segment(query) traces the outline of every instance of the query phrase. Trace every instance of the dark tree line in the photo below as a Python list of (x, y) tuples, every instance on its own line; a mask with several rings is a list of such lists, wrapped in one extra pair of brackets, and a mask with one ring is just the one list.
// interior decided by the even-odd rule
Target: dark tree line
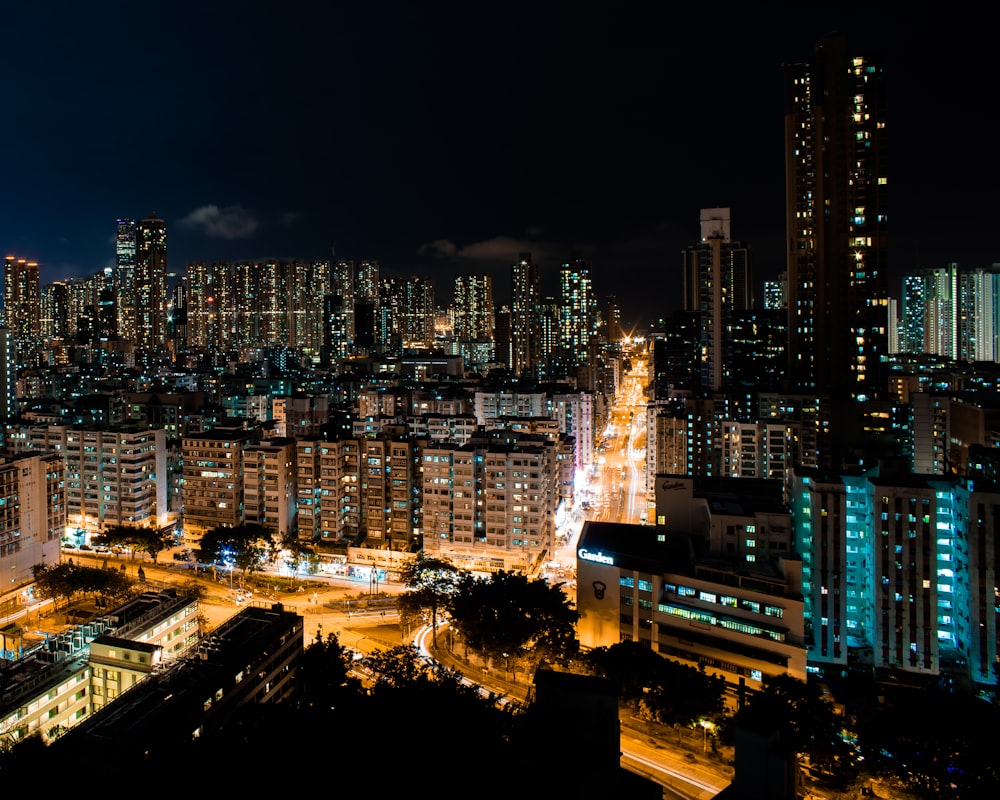
[(68, 605), (80, 596), (91, 596), (103, 604), (119, 603), (128, 598), (134, 591), (135, 582), (119, 569), (84, 566), (68, 562), (51, 566), (37, 564), (32, 567), (35, 593), (39, 598), (53, 599), (57, 605), (61, 599)]

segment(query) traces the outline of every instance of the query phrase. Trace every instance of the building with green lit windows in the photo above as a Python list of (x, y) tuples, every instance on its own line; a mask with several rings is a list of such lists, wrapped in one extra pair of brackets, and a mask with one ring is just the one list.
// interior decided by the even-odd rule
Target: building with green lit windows
[(879, 475), (878, 469), (830, 474), (819, 470), (797, 469), (790, 484), (789, 502), (796, 549), (801, 553), (805, 633), (810, 671), (819, 673), (853, 667), (991, 685), (997, 681), (996, 534), (1000, 520), (1000, 495), (994, 485), (983, 487), (965, 478), (919, 474)]

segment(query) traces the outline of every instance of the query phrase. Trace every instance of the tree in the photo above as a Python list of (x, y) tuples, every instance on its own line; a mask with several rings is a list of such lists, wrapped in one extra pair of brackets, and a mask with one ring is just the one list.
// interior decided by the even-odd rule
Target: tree
[(409, 588), (397, 597), (397, 608), (403, 620), (421, 617), (427, 610), (431, 613), (433, 643), (436, 649), (437, 643), (436, 639), (438, 615), (458, 589), (459, 583), (463, 573), (448, 560), (425, 556), (422, 552), (401, 570), (402, 583)]
[(933, 689), (921, 690), (918, 702), (908, 692), (898, 696), (886, 691), (885, 701), (866, 710), (858, 727), (858, 739), (866, 769), (900, 793), (906, 792), (922, 798), (955, 797), (1000, 797), (1000, 767), (994, 754), (995, 745), (985, 731), (996, 730), (1000, 724), (1000, 712), (995, 706), (972, 696)]
[(360, 693), (360, 680), (351, 674), (351, 655), (341, 644), (336, 634), (330, 634), (324, 639), (319, 637), (304, 649), (298, 675), (301, 688), (301, 700), (303, 705), (308, 707), (331, 708), (340, 707), (346, 697)]
[(236, 526), (218, 526), (207, 531), (202, 538), (197, 554), (199, 562), (209, 564), (220, 563), (243, 570), (243, 576), (260, 568), (264, 561), (270, 545), (271, 533), (265, 526), (255, 523), (248, 523)]
[(595, 648), (586, 654), (584, 662), (594, 674), (611, 680), (618, 686), (622, 703), (633, 706), (644, 716), (666, 724), (691, 725), (702, 719), (720, 717), (724, 709), (725, 679), (710, 675), (694, 667), (671, 660), (634, 641), (628, 641), (605, 647)]
[(131, 594), (135, 585), (133, 581), (118, 570), (76, 565), (71, 563), (61, 563), (51, 567), (39, 563), (32, 567), (36, 595), (43, 598), (65, 599), (68, 605), (77, 594), (92, 594), (102, 600), (109, 602), (123, 600)]
[(123, 546), (135, 551), (145, 552), (149, 554), (153, 563), (157, 563), (158, 554), (171, 545), (172, 537), (170, 533), (149, 527), (122, 525), (112, 525), (94, 538), (97, 543), (112, 546)]
[(315, 556), (315, 549), (312, 545), (299, 539), (295, 533), (287, 533), (282, 538), (276, 549), (284, 555), (284, 562), (292, 573), (293, 585), (303, 563)]
[(824, 699), (818, 685), (800, 680), (787, 674), (780, 674), (766, 679), (762, 689), (751, 696), (746, 706), (734, 715), (732, 725), (771, 734), (776, 734), (784, 744), (799, 754), (808, 754), (811, 763), (827, 774), (835, 776), (840, 783), (850, 781), (857, 772), (856, 753), (844, 734), (845, 720), (836, 710), (833, 704)]
[(457, 590), (449, 599), (447, 608), (454, 626), (470, 647), (491, 659), (506, 658), (524, 659), (535, 664), (546, 658), (563, 659), (576, 653), (575, 625), (579, 616), (560, 585), (554, 585), (542, 580), (530, 580), (521, 573), (500, 571), (485, 579), (468, 574), (461, 576)]

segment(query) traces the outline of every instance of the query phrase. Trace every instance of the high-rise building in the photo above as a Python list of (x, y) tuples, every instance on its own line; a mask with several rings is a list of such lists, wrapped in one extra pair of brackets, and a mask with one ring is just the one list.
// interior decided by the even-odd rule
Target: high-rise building
[(7, 327), (0, 327), (0, 419), (6, 420), (17, 416), (19, 409), (16, 394), (16, 362), (13, 345), (13, 340)]
[(787, 305), (787, 273), (783, 272), (776, 281), (764, 281), (763, 301), (764, 309), (769, 310), (786, 309)]
[(701, 209), (701, 234), (699, 243), (684, 250), (684, 309), (700, 313), (701, 388), (705, 391), (717, 391), (729, 382), (728, 369), (730, 365), (725, 359), (727, 344), (729, 319), (734, 312), (747, 311), (753, 307), (751, 255), (748, 245), (731, 239), (730, 208)]
[(492, 340), (494, 333), (494, 315), (492, 277), (485, 275), (460, 274), (454, 277), (454, 311), (453, 334), (456, 341)]
[(963, 271), (960, 277), (960, 288), (959, 357), (966, 362), (1000, 362), (1000, 312), (1000, 267), (995, 265), (988, 269), (974, 269)]
[(517, 262), (511, 267), (511, 329), (510, 333), (511, 349), (510, 369), (516, 375), (529, 374), (537, 367), (539, 340), (539, 313), (541, 298), (539, 267), (531, 261), (531, 253), (520, 253)]
[(38, 355), (40, 351), (41, 317), (39, 270), (38, 263), (8, 255), (5, 259), (4, 284), (4, 315), (3, 323), (9, 331), (13, 344), (16, 363), (21, 366), (37, 366)]
[(167, 329), (167, 268), (166, 223), (152, 213), (136, 225), (134, 305), (135, 309), (135, 342), (138, 350), (148, 353), (158, 352), (165, 346)]
[(114, 279), (117, 313), (117, 322), (118, 336), (123, 340), (134, 341), (136, 330), (135, 288), (136, 272), (136, 225), (134, 219), (117, 219), (116, 240), (116, 260)]
[(844, 442), (843, 430), (855, 415), (850, 403), (875, 397), (886, 391), (879, 364), (887, 349), (888, 181), (885, 74), (880, 64), (867, 58), (849, 56), (845, 38), (831, 35), (818, 43), (812, 62), (787, 65), (785, 125), (789, 364), (789, 375), (792, 391), (814, 391), (830, 397), (831, 443), (829, 457), (832, 463), (844, 458), (836, 448)]
[(354, 339), (355, 313), (354, 305), (355, 297), (354, 261), (341, 259), (333, 263), (331, 269), (329, 294), (324, 298), (324, 308), (323, 331), (326, 362), (347, 357), (350, 353)]
[(53, 566), (58, 565), (60, 540), (66, 528), (65, 461), (60, 453), (34, 453), (0, 458), (0, 568), (4, 577), (5, 589), (28, 584), (33, 580), (33, 567), (40, 565)]
[(623, 337), (623, 333), (621, 321), (621, 308), (615, 295), (609, 295), (606, 300), (603, 320), (605, 331), (605, 339), (613, 345), (617, 345)]
[(1000, 332), (1000, 268), (995, 267), (964, 270), (955, 262), (941, 267), (920, 269), (904, 275), (903, 284), (902, 352), (942, 356), (959, 362), (996, 361), (1000, 358), (998, 347)]
[(590, 344), (597, 334), (598, 324), (597, 300), (592, 283), (590, 264), (578, 258), (570, 262), (562, 264), (559, 276), (560, 282), (559, 322), (561, 346), (568, 353), (572, 366), (587, 363), (590, 351)]

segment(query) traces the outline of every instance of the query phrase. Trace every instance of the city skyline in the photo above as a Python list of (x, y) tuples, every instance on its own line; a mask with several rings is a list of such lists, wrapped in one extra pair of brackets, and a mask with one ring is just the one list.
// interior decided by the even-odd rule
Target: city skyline
[(785, 268), (782, 63), (807, 59), (822, 36), (836, 28), (847, 35), (849, 50), (886, 52), (893, 146), (889, 292), (899, 297), (902, 273), (952, 262), (974, 269), (1000, 260), (992, 249), (989, 221), (997, 217), (997, 199), (989, 191), (998, 170), (986, 140), (990, 110), (975, 95), (996, 68), (976, 63), (989, 51), (958, 20), (899, 21), (877, 9), (846, 14), (814, 11), (766, 19), (729, 8), (696, 23), (712, 33), (707, 39), (661, 11), (594, 16), (514, 3), (489, 19), (437, 9), (315, 10), (294, 6), (278, 19), (261, 3), (206, 8), (85, 9), (57, 3), (56, 12), (17, 8), (0, 12), (9, 34), (9, 124), (4, 127), (0, 239), (7, 254), (39, 262), (42, 282), (89, 275), (114, 263), (115, 220), (158, 214), (168, 225), (168, 270), (181, 275), (192, 261), (376, 259), (388, 274), (430, 276), (445, 297), (457, 273), (491, 274), (498, 304), (509, 297), (511, 264), (528, 251), (552, 285), (560, 265), (578, 255), (590, 262), (598, 296), (617, 295), (627, 325), (670, 312), (678, 295), (683, 250), (697, 241), (700, 208), (730, 207), (734, 237), (748, 244), (754, 255), (754, 293)]

